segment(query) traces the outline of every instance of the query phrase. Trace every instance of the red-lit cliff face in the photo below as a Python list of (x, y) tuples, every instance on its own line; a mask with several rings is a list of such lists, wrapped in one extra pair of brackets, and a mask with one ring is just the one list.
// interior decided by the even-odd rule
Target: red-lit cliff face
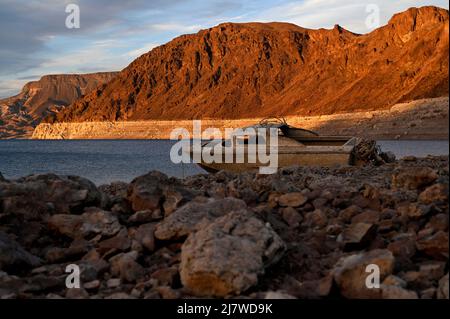
[(309, 30), (292, 24), (280, 23), (250, 23), (238, 24), (228, 23), (190, 35), (181, 36), (136, 59), (111, 82), (89, 94), (58, 114), (56, 121), (62, 122), (79, 121), (214, 118), (233, 118), (284, 115), (313, 115), (360, 110), (372, 110), (385, 108), (399, 102), (422, 98), (448, 95), (448, 55), (449, 51), (448, 32), (449, 23), (448, 10), (433, 7), (411, 8), (393, 16), (388, 24), (365, 35), (358, 35), (343, 29), (337, 25), (331, 30)]

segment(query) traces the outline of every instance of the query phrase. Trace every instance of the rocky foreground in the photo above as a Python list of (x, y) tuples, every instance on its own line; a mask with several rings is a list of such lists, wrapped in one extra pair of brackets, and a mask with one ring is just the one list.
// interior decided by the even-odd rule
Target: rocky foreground
[[(97, 187), (88, 180), (76, 176), (34, 175), (11, 181), (0, 178), (0, 298), (182, 298), (205, 297), (278, 298), (449, 298), (448, 260), (449, 254), (448, 227), (448, 197), (449, 169), (447, 157), (410, 158), (379, 166), (328, 168), (286, 168), (273, 175), (218, 173), (214, 175), (198, 175), (179, 180), (155, 171), (136, 178), (129, 184), (119, 182)], [(65, 288), (67, 264), (77, 264), (81, 270), (81, 288)], [(366, 288), (366, 265), (376, 264), (380, 271), (380, 288)]]

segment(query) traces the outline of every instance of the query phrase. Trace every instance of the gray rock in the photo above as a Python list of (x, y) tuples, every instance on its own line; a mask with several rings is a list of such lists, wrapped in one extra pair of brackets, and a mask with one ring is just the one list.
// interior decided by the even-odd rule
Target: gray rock
[(128, 184), (124, 182), (118, 181), (117, 182), (113, 182), (107, 185), (101, 185), (98, 187), (99, 191), (100, 191), (108, 196), (111, 201), (114, 202), (127, 197)]
[(446, 262), (442, 261), (430, 261), (420, 265), (419, 270), (422, 277), (427, 279), (430, 280), (438, 280), (444, 276), (445, 272)]
[(303, 217), (295, 208), (291, 207), (286, 207), (281, 210), (281, 214), (283, 219), (289, 226), (293, 228), (298, 227), (303, 220)]
[(129, 249), (131, 245), (131, 241), (128, 236), (127, 231), (124, 227), (118, 234), (113, 237), (107, 239), (100, 242), (99, 241), (98, 250), (101, 253), (105, 253), (112, 250), (117, 251), (125, 251)]
[(305, 195), (299, 192), (292, 192), (280, 196), (278, 200), (279, 205), (285, 207), (298, 207), (306, 203), (308, 199)]
[(420, 294), (420, 298), (423, 299), (434, 299), (436, 296), (436, 288), (432, 287), (421, 291)]
[(376, 236), (376, 229), (377, 229), (376, 225), (371, 224), (367, 223), (356, 223), (352, 224), (339, 235), (337, 241), (341, 243), (343, 246), (344, 251), (349, 251), (357, 249), (361, 249), (368, 245)]
[(446, 275), (439, 280), (439, 285), (437, 293), (437, 298), (440, 299), (449, 299), (449, 274), (447, 273)]
[(135, 297), (126, 293), (122, 292), (117, 292), (105, 297), (105, 299), (136, 299)]
[(436, 171), (431, 168), (427, 167), (410, 167), (406, 168), (400, 169), (392, 175), (392, 185), (397, 188), (404, 188), (414, 190), (427, 186), (434, 182), (438, 177)]
[(206, 202), (199, 202), (193, 201), (176, 210), (156, 226), (155, 233), (155, 237), (161, 240), (177, 239), (188, 235), (202, 225), (203, 226), (217, 218), (227, 214), (229, 212), (247, 208), (245, 202), (235, 198), (230, 197), (222, 199), (211, 199)]
[(65, 248), (57, 247), (52, 247), (45, 253), (45, 258), (48, 263), (53, 263), (79, 259), (83, 255), (87, 253), (90, 247), (90, 242), (83, 240), (74, 240), (69, 247)]
[(66, 292), (65, 297), (69, 299), (85, 299), (89, 298), (89, 293), (83, 288), (70, 288), (72, 289), (67, 289)]
[(135, 213), (128, 218), (127, 222), (131, 224), (141, 224), (148, 223), (154, 221), (160, 220), (164, 217), (163, 216), (162, 212), (158, 209), (153, 211), (149, 210), (139, 211)]
[(136, 262), (137, 257), (137, 253), (134, 251), (127, 253), (122, 253), (113, 257), (110, 259), (111, 265), (111, 274), (114, 276), (119, 276), (122, 281), (129, 282), (134, 282), (140, 278), (144, 276), (144, 269), (141, 265)]
[(173, 267), (162, 268), (157, 270), (150, 275), (151, 278), (156, 280), (158, 281), (158, 285), (163, 286), (173, 286), (174, 282), (176, 279), (178, 275), (179, 271), (178, 272), (178, 267), (172, 266)]
[(75, 176), (60, 176), (52, 174), (44, 174), (42, 175), (33, 175), (19, 179), (13, 182), (3, 184), (0, 188), (0, 198), (3, 202), (3, 208), (5, 213), (19, 214), (23, 215), (26, 219), (41, 219), (44, 213), (80, 213), (86, 207), (99, 205), (101, 201), (101, 194), (93, 183), (86, 179)]
[(180, 275), (183, 285), (198, 296), (224, 296), (232, 294), (238, 294), (257, 284), (259, 275), (263, 274), (266, 267), (278, 261), (284, 253), (285, 245), (269, 225), (264, 223), (249, 212), (242, 210), (229, 213), (195, 233), (191, 233), (182, 247), (180, 270)]
[(326, 215), (322, 209), (315, 209), (314, 211), (306, 213), (305, 215), (305, 219), (304, 224), (310, 227), (315, 228), (319, 228), (323, 227), (327, 225), (328, 219)]
[(83, 288), (87, 290), (95, 290), (99, 288), (101, 283), (100, 282), (99, 280), (94, 280), (83, 284)]
[(134, 211), (162, 209), (167, 209), (168, 214), (173, 211), (176, 207), (182, 203), (184, 199), (189, 200), (193, 198), (197, 192), (182, 187), (177, 179), (169, 178), (163, 173), (157, 171), (153, 171), (145, 175), (135, 178), (130, 184), (128, 188), (128, 199), (131, 203)]
[(134, 234), (134, 238), (142, 247), (146, 248), (147, 251), (152, 252), (154, 251), (155, 247), (155, 241), (154, 234), (155, 224), (153, 223), (147, 223), (149, 224), (144, 224), (139, 226)]
[(264, 299), (298, 299), (293, 296), (285, 292), (281, 291), (269, 291), (264, 293)]
[(117, 218), (113, 213), (96, 208), (91, 208), (81, 215), (77, 215), (59, 214), (51, 216), (48, 221), (49, 228), (57, 231), (60, 233), (72, 238), (84, 238), (99, 235), (109, 237), (116, 235), (122, 228)]
[(170, 190), (166, 191), (165, 192), (164, 197), (164, 201), (163, 205), (164, 215), (167, 216), (174, 212), (183, 200), (183, 195), (176, 191)]
[(107, 279), (106, 286), (109, 288), (115, 288), (119, 287), (122, 283), (121, 279), (119, 278), (112, 278), (108, 280)]
[(382, 285), (381, 287), (382, 295), (381, 293), (382, 299), (418, 299), (418, 294), (414, 291), (408, 290), (398, 286)]
[(0, 270), (6, 271), (10, 273), (15, 273), (25, 269), (36, 267), (40, 264), (41, 260), (37, 257), (33, 255), (28, 252), (18, 243), (3, 232), (0, 232)]
[(388, 286), (397, 286), (402, 288), (406, 288), (407, 284), (406, 281), (405, 281), (399, 277), (398, 277), (394, 275), (390, 275), (386, 277), (383, 282), (383, 285)]
[(425, 253), (427, 255), (439, 260), (448, 260), (449, 256), (449, 236), (448, 232), (441, 231), (421, 239), (416, 242), (416, 246), (418, 251)]
[(420, 201), (426, 204), (439, 203), (445, 202), (448, 201), (448, 185), (438, 183), (435, 184), (425, 189), (424, 191), (420, 193), (419, 197), (419, 201)]
[(380, 155), (383, 160), (387, 163), (391, 163), (395, 162), (396, 158), (395, 154), (389, 151), (387, 152), (381, 152)]
[(92, 281), (97, 279), (104, 273), (109, 270), (110, 266), (106, 261), (102, 259), (97, 259), (99, 260), (84, 260), (77, 262), (77, 264), (80, 268), (81, 274), (81, 281), (83, 282), (87, 282)]
[(153, 171), (145, 175), (141, 176), (134, 179), (130, 184), (128, 190), (128, 199), (131, 203), (134, 211), (147, 210), (154, 210), (159, 208), (161, 200), (162, 202), (163, 191), (161, 187), (163, 184), (167, 184), (168, 178), (164, 173)]

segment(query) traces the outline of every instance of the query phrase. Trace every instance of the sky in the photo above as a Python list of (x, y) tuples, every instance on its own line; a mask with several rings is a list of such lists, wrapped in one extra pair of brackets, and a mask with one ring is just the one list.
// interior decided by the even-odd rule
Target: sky
[[(366, 24), (369, 15), (375, 13), (373, 4), (379, 14), (379, 26), (386, 24), (392, 15), (411, 7), (434, 5), (448, 9), (447, 0), (301, 0), (250, 0), (246, 1), (228, 0), (89, 0), (0, 0), (0, 98), (17, 94), (26, 82), (39, 79), (42, 75), (66, 73), (85, 73), (121, 70), (136, 58), (141, 55), (181, 34), (192, 33), (226, 22), (269, 22), (273, 21), (288, 22), (309, 28), (331, 28), (336, 24), (356, 33), (368, 33), (378, 26), (373, 23)], [(80, 28), (66, 28), (66, 20), (71, 12), (65, 12), (68, 4), (75, 4), (79, 7)]]

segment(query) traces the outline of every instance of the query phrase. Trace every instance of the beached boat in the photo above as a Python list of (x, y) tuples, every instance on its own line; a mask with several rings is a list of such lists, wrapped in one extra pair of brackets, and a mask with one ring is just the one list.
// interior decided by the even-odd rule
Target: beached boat
[[(203, 141), (200, 148), (189, 151), (192, 159), (202, 159), (196, 163), (208, 172), (216, 172), (222, 170), (240, 172), (258, 169), (270, 165), (267, 161), (261, 161), (262, 156), (249, 156), (250, 153), (259, 147), (261, 143), (265, 145), (258, 151), (265, 151), (265, 155), (276, 156), (276, 167), (303, 166), (313, 166), (330, 167), (338, 165), (353, 165), (352, 153), (358, 141), (355, 137), (345, 136), (322, 136), (314, 132), (304, 129), (291, 127), (284, 122), (280, 123), (264, 123), (242, 129), (243, 134), (234, 135), (232, 138), (212, 141)], [(248, 133), (249, 128), (257, 129), (262, 127), (275, 129), (278, 135), (276, 145), (271, 145), (271, 140), (267, 134), (265, 138), (253, 138)], [(213, 155), (218, 152), (219, 154), (215, 161), (206, 160), (201, 155), (205, 154)], [(233, 153), (232, 161), (226, 159), (226, 151)]]

